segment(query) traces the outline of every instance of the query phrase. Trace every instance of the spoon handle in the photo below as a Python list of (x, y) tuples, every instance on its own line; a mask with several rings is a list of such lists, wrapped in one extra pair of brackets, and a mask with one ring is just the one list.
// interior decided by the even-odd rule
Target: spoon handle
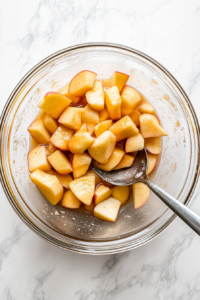
[(189, 226), (199, 235), (200, 235), (200, 217), (193, 212), (184, 205), (167, 193), (154, 183), (150, 180), (145, 181), (145, 182), (148, 186), (164, 203), (173, 211)]

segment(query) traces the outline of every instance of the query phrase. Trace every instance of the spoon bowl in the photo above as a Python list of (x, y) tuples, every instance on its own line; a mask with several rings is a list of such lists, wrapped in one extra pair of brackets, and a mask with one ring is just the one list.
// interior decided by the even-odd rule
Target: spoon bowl
[(109, 171), (105, 171), (93, 166), (92, 167), (95, 172), (103, 179), (111, 184), (119, 186), (130, 185), (142, 180), (149, 179), (147, 175), (148, 159), (146, 150), (145, 148), (141, 151), (139, 151), (131, 167), (126, 168), (117, 170)]

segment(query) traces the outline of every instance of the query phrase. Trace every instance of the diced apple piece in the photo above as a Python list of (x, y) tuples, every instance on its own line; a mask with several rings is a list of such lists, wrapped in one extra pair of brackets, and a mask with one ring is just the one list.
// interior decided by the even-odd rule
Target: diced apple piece
[(96, 81), (93, 88), (90, 90), (86, 92), (86, 99), (88, 103), (94, 110), (98, 111), (102, 111), (104, 108), (104, 92), (102, 87), (102, 83), (100, 81)]
[(109, 129), (116, 137), (117, 141), (119, 141), (123, 139), (127, 138), (134, 135), (137, 135), (139, 131), (135, 124), (134, 124), (129, 116), (126, 116), (122, 118), (109, 128)]
[(145, 139), (145, 147), (147, 150), (148, 151), (153, 154), (160, 154), (162, 149), (162, 142), (161, 137), (151, 137), (153, 138), (149, 138)]
[(44, 110), (47, 114), (51, 115), (54, 119), (58, 119), (58, 118), (63, 111), (71, 102), (71, 100), (65, 96), (59, 93), (55, 92), (48, 92), (38, 105), (38, 107)]
[(137, 183), (133, 184), (132, 189), (133, 187), (133, 196), (134, 208), (137, 209), (143, 206), (147, 201), (150, 195), (150, 191), (148, 187), (144, 184), (139, 182), (140, 183)]
[(73, 170), (70, 163), (69, 162), (67, 158), (62, 151), (58, 150), (51, 154), (53, 155), (48, 156), (48, 159), (53, 168), (60, 174), (62, 175), (66, 175), (72, 172)]
[(155, 109), (154, 108), (151, 104), (146, 101), (144, 101), (137, 107), (139, 108), (137, 108), (140, 113), (143, 114), (153, 114), (155, 113)]
[(106, 108), (103, 108), (105, 109), (100, 112), (99, 113), (99, 122), (100, 122), (110, 119), (109, 113), (108, 112)]
[(88, 125), (92, 125), (94, 126), (98, 124), (99, 122), (99, 116), (98, 112), (93, 109), (88, 105), (86, 105), (83, 110), (82, 113), (82, 122)]
[(77, 130), (80, 129), (80, 128), (82, 124), (81, 118), (82, 112), (82, 108), (72, 107), (67, 107), (61, 115), (58, 120), (58, 122), (67, 127), (71, 129)]
[(59, 125), (58, 124), (56, 120), (51, 116), (47, 114), (45, 114), (43, 121), (45, 126), (50, 133), (53, 134), (54, 134), (54, 133), (57, 129)]
[(116, 148), (113, 152), (109, 159), (108, 159), (107, 163), (103, 164), (101, 164), (97, 162), (95, 162), (94, 160), (93, 165), (96, 167), (101, 169), (105, 171), (110, 171), (118, 165), (122, 159), (124, 155), (125, 154), (123, 150), (120, 150)]
[(50, 135), (46, 128), (45, 127), (42, 119), (37, 119), (33, 121), (29, 127), (28, 130), (34, 140), (39, 144), (43, 144), (48, 143), (50, 139)]
[(63, 188), (56, 176), (52, 175), (50, 175), (40, 170), (35, 170), (34, 172), (30, 174), (30, 178), (33, 183), (37, 186), (40, 191), (51, 204), (55, 205), (62, 199), (63, 193)]
[(94, 195), (95, 183), (95, 177), (93, 176), (86, 176), (76, 179), (69, 183), (69, 186), (71, 190), (78, 199), (82, 202), (87, 205), (90, 205), (92, 201)]
[(99, 185), (95, 191), (94, 196), (94, 204), (95, 206), (99, 204), (101, 202), (107, 199), (112, 193), (111, 189), (104, 185), (100, 185), (100, 187)]
[(60, 125), (56, 131), (52, 136), (50, 140), (50, 141), (53, 145), (61, 150), (65, 151), (68, 150), (68, 144), (70, 139), (71, 139), (74, 132), (73, 130), (65, 127), (66, 126)]
[(51, 169), (51, 165), (49, 163), (47, 159), (46, 151), (46, 147), (44, 146), (38, 146), (34, 148), (28, 153), (28, 163), (29, 171), (32, 172), (36, 170), (37, 169), (44, 171), (48, 171)]
[(80, 207), (81, 203), (79, 199), (73, 194), (71, 190), (67, 190), (65, 193), (61, 202), (61, 206), (66, 208), (73, 209), (78, 209)]
[(102, 133), (106, 131), (110, 128), (112, 124), (112, 120), (106, 120), (99, 123), (99, 124), (94, 127), (94, 132), (96, 136), (97, 137), (102, 134)]
[(121, 93), (121, 111), (122, 117), (131, 114), (134, 108), (136, 108), (139, 104), (141, 100), (141, 97), (139, 93), (135, 89), (131, 87), (126, 85), (123, 89)]
[(120, 201), (115, 199), (116, 198), (110, 198), (98, 204), (94, 209), (94, 215), (95, 217), (106, 221), (115, 222), (117, 218), (121, 204), (121, 202)]
[(58, 92), (64, 95), (71, 100), (73, 104), (77, 104), (79, 102), (80, 98), (80, 97), (73, 96), (69, 94), (69, 84), (68, 84), (64, 86), (58, 91)]
[(115, 170), (131, 167), (134, 161), (134, 157), (128, 154), (125, 154), (119, 164), (114, 168), (112, 169)]
[(112, 88), (108, 89), (105, 91), (106, 101), (106, 107), (110, 116), (111, 119), (116, 120), (121, 118), (121, 98), (117, 86), (113, 86)]
[(86, 153), (82, 153), (84, 154), (75, 154), (73, 157), (72, 168), (73, 166), (73, 173), (74, 179), (78, 178), (84, 175), (87, 171), (90, 165), (92, 158)]
[(148, 175), (155, 169), (157, 161), (157, 156), (153, 154), (149, 153), (147, 153), (148, 161), (147, 175)]
[(141, 133), (143, 137), (143, 138), (158, 137), (163, 136), (167, 136), (168, 134), (158, 123), (158, 121), (156, 117), (150, 114), (144, 114), (140, 116), (140, 127)]
[(97, 173), (92, 170), (88, 170), (90, 171), (87, 171), (85, 175), (84, 176), (84, 177), (88, 176), (92, 176), (92, 174), (95, 178), (95, 186), (98, 186), (99, 184), (103, 184), (109, 187), (113, 187), (113, 185), (103, 180)]
[(121, 206), (122, 205), (128, 200), (130, 192), (130, 190), (129, 186), (116, 186), (112, 189), (112, 193), (113, 197), (121, 202)]
[(119, 72), (115, 71), (117, 72), (114, 72), (114, 73), (110, 79), (110, 82), (111, 86), (117, 86), (119, 91), (120, 93), (121, 91), (126, 84), (127, 80), (128, 82), (129, 76), (129, 75)]
[(72, 174), (62, 175), (57, 172), (53, 170), (49, 170), (51, 171), (46, 172), (51, 175), (55, 175), (58, 179), (61, 184), (64, 188), (69, 189), (69, 184), (72, 180), (73, 182), (73, 179), (71, 175)]
[(49, 141), (48, 147), (46, 149), (46, 155), (48, 156), (52, 154), (57, 150), (59, 150), (50, 142)]
[(98, 162), (103, 164), (106, 163), (112, 154), (113, 151), (115, 147), (116, 142), (116, 138), (113, 133), (109, 131), (106, 131), (103, 133), (97, 138), (95, 140), (92, 144), (88, 149), (89, 154)]
[(128, 138), (126, 142), (125, 149), (125, 151), (126, 153), (135, 152), (142, 150), (144, 147), (144, 140), (141, 134), (139, 132), (138, 135), (133, 136)]
[(83, 124), (79, 131), (76, 132), (73, 136), (69, 142), (69, 149), (72, 153), (76, 154), (80, 154), (84, 153), (84, 151), (88, 149), (89, 146), (93, 143), (94, 139), (95, 138), (92, 138), (87, 129), (87, 126), (84, 124)]
[(93, 214), (94, 210), (94, 205), (93, 200), (90, 205), (88, 205), (84, 204), (84, 209), (88, 212), (92, 214)]
[(135, 125), (138, 127), (140, 126), (140, 122), (139, 118), (141, 114), (140, 113), (139, 111), (135, 110), (133, 110), (131, 114), (129, 116)]
[(94, 87), (95, 79), (97, 75), (96, 73), (89, 71), (82, 71), (73, 77), (69, 85), (69, 94), (77, 97), (81, 97), (85, 95), (86, 92)]

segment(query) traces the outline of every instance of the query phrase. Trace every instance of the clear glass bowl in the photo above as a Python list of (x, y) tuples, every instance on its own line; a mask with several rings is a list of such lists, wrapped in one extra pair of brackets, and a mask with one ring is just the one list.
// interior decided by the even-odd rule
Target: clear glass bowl
[(123, 207), (116, 222), (112, 224), (95, 218), (91, 215), (85, 212), (66, 210), (59, 206), (55, 208), (47, 202), (30, 180), (27, 162), (27, 155), (30, 144), (28, 127), (39, 111), (37, 104), (48, 90), (57, 90), (68, 82), (78, 72), (87, 69), (98, 73), (98, 78), (109, 78), (115, 70), (130, 74), (129, 84), (139, 90), (155, 107), (165, 129), (170, 135), (163, 139), (163, 149), (159, 164), (153, 179), (157, 184), (183, 203), (188, 204), (194, 191), (199, 175), (199, 125), (196, 115), (189, 99), (181, 87), (171, 74), (158, 63), (144, 54), (130, 48), (111, 44), (94, 43), (75, 46), (60, 51), (46, 58), (25, 75), (13, 91), (5, 106), (0, 120), (1, 128), (1, 182), (8, 199), (15, 211), (26, 224), (37, 234), (48, 241), (62, 248), (83, 253), (98, 254), (115, 253), (135, 248), (149, 241), (161, 232), (176, 216), (152, 193), (147, 203), (140, 209), (134, 210), (131, 200)]

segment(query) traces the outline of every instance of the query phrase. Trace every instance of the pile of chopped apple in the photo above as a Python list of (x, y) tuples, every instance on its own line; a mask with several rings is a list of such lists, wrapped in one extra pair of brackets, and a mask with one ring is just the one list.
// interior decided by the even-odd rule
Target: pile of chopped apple
[[(120, 208), (129, 198), (131, 191), (130, 186), (113, 186), (103, 181), (91, 168), (92, 164), (103, 170), (108, 171), (126, 168), (132, 165), (138, 152), (145, 147), (148, 152), (148, 175), (154, 170), (157, 162), (157, 157), (161, 152), (162, 144), (161, 137), (167, 135), (166, 131), (162, 128), (153, 106), (133, 87), (126, 85), (130, 76), (116, 71), (109, 80), (96, 80), (97, 73), (89, 71), (82, 71), (73, 77), (69, 85), (65, 86), (57, 92), (48, 92), (39, 103), (40, 113), (28, 128), (30, 134), (37, 144), (28, 154), (28, 165), (32, 181), (51, 204), (56, 205), (60, 202), (63, 207), (70, 209), (77, 209), (82, 206), (88, 212), (100, 219), (113, 222), (117, 218)], [(132, 186), (134, 206), (136, 210), (147, 202), (150, 194), (149, 188), (142, 183), (137, 183)]]

